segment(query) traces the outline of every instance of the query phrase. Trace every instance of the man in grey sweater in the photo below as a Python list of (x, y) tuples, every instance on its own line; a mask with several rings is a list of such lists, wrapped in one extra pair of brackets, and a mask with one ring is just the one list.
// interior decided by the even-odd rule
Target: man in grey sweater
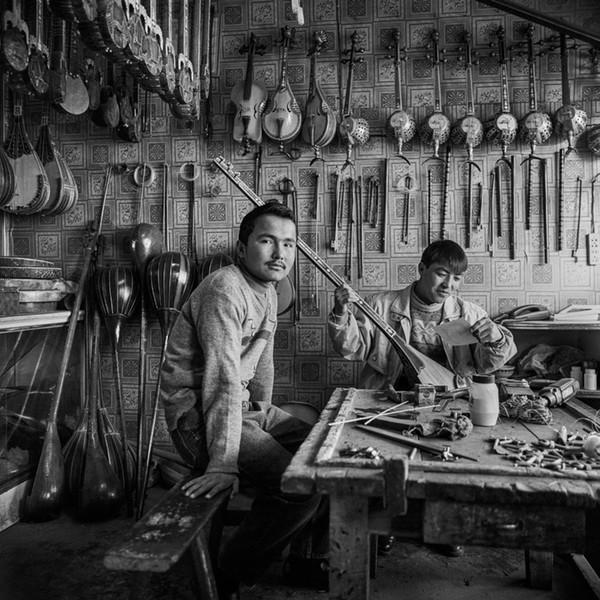
[(251, 583), (285, 547), (293, 536), (312, 519), (321, 497), (284, 494), (280, 489), (280, 480), (295, 451), (311, 429), (309, 425), (271, 404), (274, 375), (273, 343), (277, 320), (277, 296), (274, 284), (287, 276), (293, 265), (296, 253), (296, 228), (293, 213), (282, 204), (272, 203), (253, 209), (242, 221), (237, 244), (237, 262), (216, 271), (201, 281), (184, 306), (172, 330), (162, 371), (161, 395), (167, 423), (174, 445), (198, 475), (184, 484), (183, 488), (189, 497), (210, 496), (229, 487), (236, 491), (240, 475), (259, 491), (250, 512), (222, 550), (217, 575), (221, 599), (235, 596), (240, 582)]

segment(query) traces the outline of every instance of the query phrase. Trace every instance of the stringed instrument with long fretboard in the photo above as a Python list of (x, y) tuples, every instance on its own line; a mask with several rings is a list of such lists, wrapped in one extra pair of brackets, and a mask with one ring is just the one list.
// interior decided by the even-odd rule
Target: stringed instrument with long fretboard
[(319, 84), (316, 72), (317, 68), (317, 59), (328, 38), (324, 31), (318, 31), (313, 34), (314, 44), (309, 54), (311, 58), (311, 65), (308, 95), (304, 113), (301, 133), (303, 141), (313, 148), (315, 155), (313, 160), (322, 160), (321, 149), (330, 144), (336, 132), (337, 124), (335, 114), (328, 104)]
[(255, 34), (251, 32), (249, 44), (240, 48), (240, 53), (248, 52), (248, 56), (245, 79), (235, 84), (231, 92), (231, 100), (236, 106), (233, 124), (233, 139), (241, 145), (244, 151), (248, 151), (251, 143), (258, 145), (262, 142), (262, 130), (261, 117), (265, 107), (268, 95), (266, 88), (262, 82), (254, 81), (253, 76), (253, 67), (254, 55), (264, 53), (265, 47), (258, 44)]
[(286, 26), (281, 30), (282, 60), (279, 83), (276, 91), (270, 101), (268, 110), (263, 114), (262, 123), (264, 133), (273, 140), (279, 143), (279, 151), (284, 151), (284, 143), (293, 140), (301, 130), (302, 122), (302, 114), (292, 90), (287, 75), (288, 52), (296, 30)]
[[(454, 374), (444, 367), (418, 351), (405, 342), (395, 329), (386, 322), (378, 312), (355, 292), (357, 299), (354, 303), (373, 323), (389, 341), (393, 348), (397, 351), (405, 369), (409, 380), (426, 384), (445, 386), (450, 390), (456, 387), (456, 378)], [(328, 280), (336, 286), (347, 285), (347, 282), (320, 257), (299, 235), (297, 241), (297, 247), (315, 266)], [(245, 184), (237, 172), (221, 156), (212, 161), (218, 169), (253, 203), (259, 206), (267, 204)]]

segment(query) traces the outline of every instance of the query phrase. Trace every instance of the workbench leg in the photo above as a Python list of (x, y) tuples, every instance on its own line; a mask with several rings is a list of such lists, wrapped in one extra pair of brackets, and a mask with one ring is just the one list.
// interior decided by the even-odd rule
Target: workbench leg
[(194, 573), (199, 592), (199, 597), (205, 600), (218, 600), (218, 595), (212, 563), (205, 534), (203, 530), (195, 539), (190, 546), (190, 551)]
[(529, 550), (525, 550), (525, 558), (526, 578), (530, 587), (537, 589), (552, 589), (553, 553), (540, 551)]
[(369, 543), (368, 520), (368, 501), (367, 497), (338, 495), (332, 494), (330, 498), (330, 572), (329, 576), (330, 594), (330, 600), (367, 600), (369, 593)]

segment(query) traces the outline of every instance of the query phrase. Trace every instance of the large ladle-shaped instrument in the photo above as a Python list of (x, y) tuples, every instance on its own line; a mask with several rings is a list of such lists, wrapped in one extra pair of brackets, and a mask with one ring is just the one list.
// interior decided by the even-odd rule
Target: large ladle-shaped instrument
[(568, 68), (568, 50), (566, 42), (566, 34), (561, 31), (560, 38), (561, 74), (562, 100), (563, 104), (556, 112), (554, 116), (556, 133), (560, 136), (567, 139), (568, 146), (565, 155), (566, 156), (575, 149), (574, 144), (576, 138), (585, 131), (588, 117), (585, 111), (574, 105), (571, 101)]
[(34, 521), (43, 521), (52, 519), (57, 517), (62, 506), (65, 486), (65, 478), (64, 463), (57, 425), (57, 417), (72, 349), (92, 256), (97, 246), (102, 227), (107, 197), (112, 179), (112, 166), (108, 165), (106, 170), (104, 190), (101, 204), (94, 227), (94, 234), (84, 248), (84, 257), (79, 286), (70, 315), (66, 339), (55, 392), (51, 403), (40, 457), (29, 494), (25, 497), (25, 506), (24, 515), (26, 519)]
[(406, 60), (405, 48), (400, 48), (400, 33), (398, 29), (394, 29), (393, 34), (393, 43), (387, 48), (391, 50), (393, 48), (395, 52), (393, 57), (394, 61), (395, 97), (395, 109), (388, 118), (387, 125), (388, 132), (396, 139), (397, 145), (397, 155), (407, 163), (409, 163), (408, 159), (402, 155), (403, 144), (410, 141), (414, 136), (416, 132), (416, 123), (413, 117), (403, 109), (401, 79), (401, 63)]
[(166, 252), (150, 260), (148, 265), (147, 274), (147, 285), (152, 303), (158, 314), (163, 338), (163, 343), (156, 386), (156, 391), (152, 408), (150, 429), (146, 445), (146, 453), (142, 471), (143, 477), (137, 507), (137, 518), (142, 517), (146, 490), (148, 484), (157, 419), (160, 394), (161, 373), (171, 330), (180, 312), (183, 305), (193, 290), (195, 282), (195, 275), (191, 261), (185, 254), (178, 252)]
[(433, 156), (426, 160), (434, 159), (444, 161), (439, 155), (439, 147), (449, 139), (451, 128), (449, 118), (442, 112), (441, 89), (440, 62), (441, 63), (439, 47), (439, 32), (435, 29), (432, 33), (432, 47), (433, 53), (429, 57), (432, 61), (433, 65), (434, 79), (434, 111), (425, 121), (421, 126), (419, 130), (419, 134), (422, 141), (426, 144), (433, 146)]
[(368, 140), (370, 135), (369, 124), (365, 119), (352, 116), (351, 111), (351, 97), (354, 72), (356, 63), (363, 62), (364, 58), (360, 57), (356, 58), (356, 54), (364, 53), (364, 48), (357, 48), (358, 40), (358, 35), (355, 30), (351, 36), (351, 49), (343, 52), (349, 57), (341, 60), (342, 64), (348, 64), (348, 74), (346, 90), (341, 121), (338, 128), (339, 135), (342, 142), (346, 144), (347, 152), (346, 160), (341, 171), (351, 166), (355, 163), (352, 156), (353, 149), (356, 144), (361, 145), (365, 144)]
[(123, 484), (125, 492), (128, 516), (133, 516), (132, 475), (128, 470), (128, 444), (120, 362), (119, 347), (122, 325), (124, 321), (132, 316), (136, 309), (139, 301), (139, 282), (132, 268), (120, 265), (116, 265), (98, 270), (95, 276), (95, 285), (98, 307), (110, 335), (113, 354), (113, 365), (116, 383), (117, 408), (119, 412), (119, 419), (122, 451), (121, 456), (123, 463)]
[(154, 225), (143, 222), (143, 207), (144, 190), (146, 182), (146, 166), (144, 163), (143, 168), (144, 173), (141, 179), (140, 204), (138, 215), (142, 222), (135, 226), (131, 234), (130, 249), (140, 282), (139, 288), (140, 292), (140, 329), (139, 352), (137, 429), (136, 456), (137, 471), (136, 476), (136, 506), (139, 506), (143, 476), (141, 466), (143, 458), (143, 441), (145, 437), (145, 423), (146, 419), (145, 402), (146, 358), (147, 334), (146, 295), (146, 268), (149, 261), (156, 256), (160, 255), (163, 250), (163, 238), (159, 229)]

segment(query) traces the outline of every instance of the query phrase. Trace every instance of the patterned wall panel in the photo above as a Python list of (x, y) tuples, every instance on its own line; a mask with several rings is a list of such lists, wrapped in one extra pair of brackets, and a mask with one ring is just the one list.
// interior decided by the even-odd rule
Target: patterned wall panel
[[(51, 217), (5, 217), (12, 254), (50, 259), (63, 266), (67, 277), (76, 277), (81, 266), (82, 238), (100, 205), (106, 163), (122, 163), (127, 167), (110, 185), (104, 227), (103, 264), (131, 263), (127, 244), (134, 226), (141, 218), (164, 230), (170, 250), (189, 251), (190, 186), (179, 173), (188, 161), (200, 166), (200, 177), (193, 182), (196, 241), (200, 257), (219, 252), (233, 253), (238, 224), (252, 205), (223, 175), (211, 169), (211, 160), (221, 155), (232, 162), (246, 184), (255, 188), (255, 152), (245, 154), (231, 138), (234, 109), (229, 98), (233, 85), (245, 77), (246, 58), (238, 52), (252, 30), (267, 50), (255, 59), (255, 79), (262, 81), (271, 95), (277, 87), (280, 69), (280, 27), (296, 27), (295, 43), (289, 51), (288, 76), (301, 107), (308, 94), (310, 64), (307, 55), (315, 30), (325, 30), (329, 41), (318, 60), (318, 75), (328, 102), (338, 112), (346, 93), (347, 65), (339, 65), (339, 51), (348, 49), (354, 31), (364, 51), (355, 71), (350, 106), (354, 115), (368, 120), (371, 134), (366, 144), (354, 148), (354, 175), (360, 179), (364, 208), (375, 180), (379, 183), (376, 213), (372, 224), (367, 213), (363, 221), (363, 278), (358, 278), (356, 229), (347, 228), (345, 208), (338, 252), (331, 247), (334, 231), (335, 176), (346, 160), (346, 149), (337, 139), (323, 151), (324, 162), (315, 161), (312, 150), (298, 139), (285, 148), (300, 152), (300, 159), (292, 161), (274, 143), (264, 140), (259, 195), (265, 199), (282, 199), (278, 189), (283, 178), (290, 177), (297, 187), (300, 234), (362, 294), (406, 286), (416, 278), (419, 257), (427, 242), (440, 236), (445, 167), (417, 137), (403, 146), (409, 166), (397, 156), (395, 141), (386, 135), (386, 120), (395, 108), (394, 67), (389, 47), (393, 30), (398, 28), (407, 59), (402, 66), (404, 108), (421, 124), (433, 110), (433, 72), (428, 45), (433, 28), (439, 31), (442, 51), (441, 84), (443, 111), (454, 121), (466, 113), (465, 69), (460, 50), (464, 30), (471, 32), (477, 59), (474, 71), (476, 113), (483, 122), (493, 117), (500, 107), (500, 72), (494, 48), (497, 27), (505, 27), (510, 58), (509, 79), (511, 110), (520, 120), (528, 111), (527, 65), (522, 53), (526, 22), (473, 1), (461, 0), (303, 0), (305, 24), (299, 27), (289, 2), (221, 0), (216, 4), (218, 13), (211, 107), (212, 138), (206, 139), (199, 125), (176, 120), (159, 97), (151, 97), (147, 129), (140, 144), (125, 143), (87, 118), (51, 113), (50, 123), (58, 145), (73, 170), (81, 193), (79, 204), (67, 214)], [(474, 218), (482, 220), (471, 230), (470, 265), (465, 278), (464, 296), (494, 314), (527, 302), (546, 304), (553, 311), (570, 302), (600, 303), (600, 269), (586, 265), (582, 236), (591, 230), (591, 178), (600, 171), (600, 161), (587, 150), (583, 134), (564, 163), (563, 250), (557, 251), (557, 153), (567, 144), (555, 135), (535, 152), (547, 160), (547, 206), (550, 223), (548, 264), (544, 263), (539, 188), (532, 191), (531, 230), (524, 230), (527, 171), (522, 162), (530, 154), (527, 145), (516, 141), (507, 151), (515, 160), (515, 212), (517, 240), (516, 258), (511, 261), (505, 233), (489, 247), (490, 174), (501, 155), (500, 147), (486, 141), (473, 152), (480, 171), (474, 171)], [(281, 316), (276, 341), (275, 401), (307, 401), (322, 408), (334, 387), (354, 384), (360, 367), (335, 355), (327, 339), (326, 316), (332, 301), (332, 288), (305, 258), (300, 260), (300, 321), (294, 322), (293, 311)], [(589, 126), (600, 123), (600, 81), (598, 57), (581, 43), (569, 56), (572, 96), (590, 115)], [(446, 230), (449, 237), (466, 244), (467, 154), (460, 146), (449, 155)], [(561, 104), (560, 60), (556, 49), (547, 49), (537, 61), (539, 109), (553, 113)], [(136, 411), (139, 333), (135, 319), (124, 329), (121, 358), (128, 414), (133, 424)], [(147, 366), (147, 406), (153, 397), (162, 340), (156, 317), (152, 313)], [(35, 140), (42, 110), (40, 103), (26, 100), (25, 113), (31, 137)], [(132, 179), (133, 170), (142, 163), (150, 165), (156, 177), (143, 191)], [(583, 181), (578, 261), (571, 253), (577, 243), (578, 177)], [(104, 396), (114, 405), (111, 369), (103, 369)], [(548, 40), (553, 32), (536, 26), (535, 40)], [(506, 232), (509, 207), (504, 193), (501, 213)], [(354, 252), (350, 265), (345, 254), (351, 241)], [(530, 0), (529, 5), (542, 9), (544, 0)], [(412, 178), (409, 192), (403, 187), (406, 175)], [(166, 200), (167, 224), (163, 223), (163, 196)], [(318, 204), (317, 219), (311, 216), (315, 198)], [(158, 438), (165, 442), (167, 432), (161, 427)], [(108, 345), (102, 355), (110, 362)]]

